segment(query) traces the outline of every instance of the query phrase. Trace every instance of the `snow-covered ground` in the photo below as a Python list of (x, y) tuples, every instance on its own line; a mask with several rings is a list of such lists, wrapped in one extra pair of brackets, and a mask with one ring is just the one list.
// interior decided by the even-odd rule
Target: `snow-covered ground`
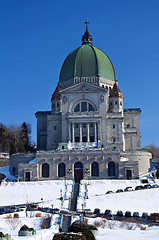
[[(84, 181), (83, 179), (80, 189), (80, 196), (78, 200), (78, 208), (81, 209), (81, 205), (83, 204), (85, 208), (93, 210), (96, 208), (100, 208), (103, 213), (107, 209), (111, 209), (114, 213), (118, 210), (126, 211), (127, 210), (133, 211), (146, 212), (152, 213), (153, 212), (159, 212), (158, 200), (159, 194), (159, 188), (154, 189), (142, 190), (108, 195), (104, 194), (109, 190), (115, 191), (120, 188), (123, 189), (127, 186), (131, 186), (134, 188), (142, 183), (138, 180), (108, 180), (88, 181)], [(0, 206), (3, 206), (11, 204), (17, 204), (31, 202), (41, 202), (40, 205), (45, 207), (52, 207), (52, 203), (55, 208), (59, 208), (68, 209), (69, 202), (72, 192), (72, 181), (67, 181), (67, 189), (64, 181), (55, 180), (57, 181), (24, 182), (15, 182), (3, 183), (0, 187)], [(19, 225), (14, 231), (6, 218), (7, 214), (0, 215), (0, 232), (12, 234), (12, 240), (24, 239), (28, 239), (30, 240), (35, 239), (39, 240), (43, 239), (48, 240), (52, 239), (54, 234), (58, 232), (59, 224), (59, 215), (54, 215), (53, 220), (53, 224), (50, 229), (41, 230), (40, 225), (42, 218), (36, 218), (34, 213), (29, 213), (26, 218), (25, 212), (20, 212)], [(147, 227), (146, 231), (141, 231), (139, 227), (134, 230), (128, 230), (123, 228), (117, 223), (112, 223), (111, 221), (112, 229), (107, 226), (97, 228), (99, 229), (98, 240), (105, 240), (109, 239), (114, 240), (120, 239), (124, 240), (131, 239), (135, 239), (139, 240), (148, 239), (152, 240), (159, 239), (159, 227)], [(22, 225), (25, 224), (37, 230), (36, 236), (32, 237), (18, 237), (18, 231)], [(59, 199), (61, 195), (61, 189), (64, 198), (63, 202)], [(99, 221), (102, 219), (89, 219), (90, 222)], [(5, 169), (5, 173), (7, 174), (7, 169)], [(155, 181), (159, 184), (159, 180)]]
[[(93, 181), (89, 181), (89, 186), (87, 181), (82, 181), (80, 196), (78, 203), (78, 209), (81, 209), (82, 204), (84, 204), (86, 209), (91, 209), (92, 211), (96, 208), (100, 208), (102, 213), (107, 209), (113, 210), (111, 211), (115, 214), (118, 210), (122, 210), (123, 212), (128, 211), (134, 212), (137, 211), (141, 214), (144, 212), (152, 213), (155, 212), (159, 212), (159, 206), (158, 202), (159, 192), (159, 188), (127, 192), (111, 194), (104, 194), (111, 189), (114, 193), (118, 189), (125, 189), (125, 187), (130, 186), (134, 189), (137, 185), (141, 185), (140, 180), (101, 180), (95, 181), (91, 180)], [(87, 193), (88, 199), (85, 200), (85, 196), (86, 186), (87, 188)], [(155, 181), (159, 184), (159, 180)]]

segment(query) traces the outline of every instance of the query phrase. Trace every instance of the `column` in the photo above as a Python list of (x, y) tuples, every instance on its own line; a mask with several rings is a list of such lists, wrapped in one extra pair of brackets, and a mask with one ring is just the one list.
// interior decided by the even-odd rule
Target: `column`
[(95, 142), (97, 142), (97, 130), (96, 121), (94, 124), (94, 134)]
[(89, 123), (87, 123), (87, 142), (90, 142), (90, 138), (89, 129)]
[(75, 142), (74, 135), (74, 123), (72, 123), (72, 142), (74, 143)]
[(68, 136), (69, 134), (68, 139), (70, 143), (71, 141), (71, 123), (69, 121), (69, 129)]
[(79, 124), (80, 128), (80, 142), (82, 142), (82, 124), (81, 123)]
[(100, 141), (100, 122), (99, 121), (97, 126), (98, 128), (98, 141)]

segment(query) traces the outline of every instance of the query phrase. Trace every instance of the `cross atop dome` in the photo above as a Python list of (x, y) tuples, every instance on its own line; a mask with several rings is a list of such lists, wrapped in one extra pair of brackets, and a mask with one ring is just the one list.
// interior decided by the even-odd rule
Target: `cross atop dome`
[(88, 26), (89, 22), (87, 19), (84, 23), (86, 24), (86, 30), (83, 36), (82, 37), (82, 45), (85, 44), (89, 44), (87, 43), (92, 44), (93, 39), (92, 38), (92, 37), (88, 31)]
[(86, 24), (86, 30), (88, 27), (89, 21), (87, 20), (83, 23)]

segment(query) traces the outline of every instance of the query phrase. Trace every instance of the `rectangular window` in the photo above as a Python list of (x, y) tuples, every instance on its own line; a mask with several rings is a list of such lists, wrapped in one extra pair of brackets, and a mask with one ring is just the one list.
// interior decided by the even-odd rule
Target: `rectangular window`
[(83, 128), (86, 128), (86, 124), (83, 124)]
[(117, 105), (117, 101), (115, 101), (115, 105)]
[(87, 102), (82, 102), (81, 105), (81, 112), (86, 112), (87, 110)]
[(115, 129), (115, 124), (113, 124), (113, 129)]
[(127, 124), (127, 128), (130, 128), (130, 124)]
[(79, 124), (75, 124), (75, 128), (78, 128), (79, 126)]
[(113, 138), (113, 142), (115, 143), (116, 142), (116, 138)]
[(87, 142), (87, 137), (86, 136), (82, 136), (82, 142)]
[(90, 136), (90, 142), (95, 142), (94, 136)]
[(80, 140), (78, 136), (75, 136), (75, 142), (79, 142), (79, 140)]
[(54, 130), (57, 130), (57, 126), (54, 126)]

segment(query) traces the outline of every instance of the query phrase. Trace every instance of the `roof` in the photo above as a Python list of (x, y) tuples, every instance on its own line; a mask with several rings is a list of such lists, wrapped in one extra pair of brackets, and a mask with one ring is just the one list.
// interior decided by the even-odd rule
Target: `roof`
[(117, 84), (117, 82), (115, 82), (115, 83), (112, 90), (111, 90), (110, 94), (110, 98), (123, 98), (122, 92), (120, 90)]
[(92, 37), (88, 31), (87, 27), (86, 26), (86, 30), (82, 38), (82, 46), (79, 47), (72, 51), (66, 58), (62, 66), (59, 79), (59, 82), (63, 82), (71, 79), (75, 77), (99, 77), (99, 76), (106, 79), (113, 80), (115, 81), (116, 79), (115, 71), (112, 63), (107, 54), (100, 49), (92, 45)]
[(60, 100), (61, 98), (60, 90), (61, 90), (60, 86), (59, 85), (59, 81), (58, 84), (51, 98), (51, 102), (53, 100)]

